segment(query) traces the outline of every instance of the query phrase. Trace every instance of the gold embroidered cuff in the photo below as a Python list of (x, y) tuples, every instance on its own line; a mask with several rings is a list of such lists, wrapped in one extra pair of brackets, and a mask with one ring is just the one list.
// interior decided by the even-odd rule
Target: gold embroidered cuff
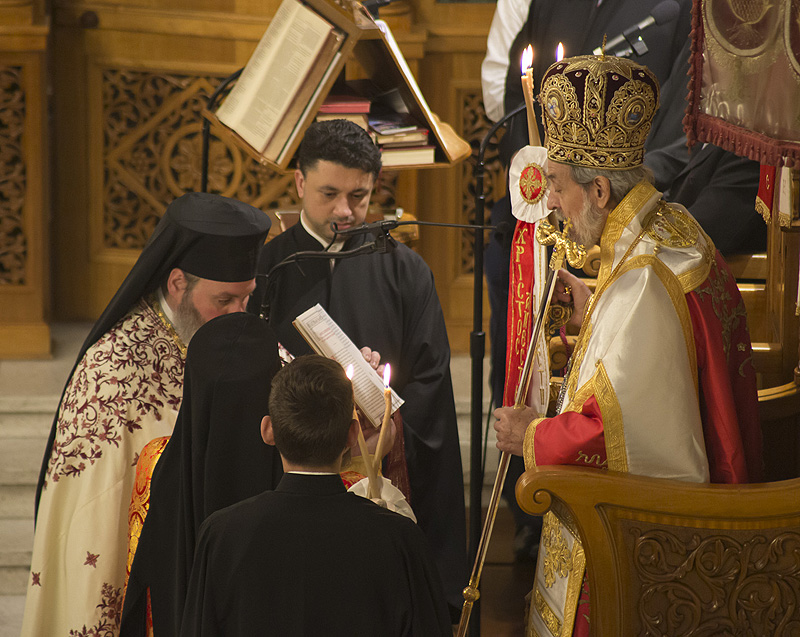
[(537, 466), (535, 458), (534, 440), (536, 427), (547, 418), (537, 418), (530, 423), (526, 431), (523, 443), (523, 456), (525, 464), (525, 468), (529, 469)]

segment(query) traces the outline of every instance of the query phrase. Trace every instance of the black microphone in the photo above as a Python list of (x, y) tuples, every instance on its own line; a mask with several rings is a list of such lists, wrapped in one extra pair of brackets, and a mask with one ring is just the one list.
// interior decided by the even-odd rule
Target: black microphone
[[(638, 56), (647, 53), (648, 49), (641, 37), (640, 32), (653, 25), (662, 25), (677, 19), (680, 12), (680, 5), (674, 0), (664, 0), (655, 6), (648, 17), (628, 28), (621, 34), (607, 41), (605, 47), (605, 54), (620, 57), (627, 57), (634, 53)], [(598, 47), (593, 50), (593, 55), (599, 55), (603, 53), (602, 47)]]
[(339, 236), (349, 236), (361, 234), (373, 234), (377, 232), (385, 233), (399, 226), (401, 221), (395, 219), (383, 220), (371, 223), (365, 223), (345, 229), (339, 229), (335, 222), (331, 222), (330, 226), (334, 233)]

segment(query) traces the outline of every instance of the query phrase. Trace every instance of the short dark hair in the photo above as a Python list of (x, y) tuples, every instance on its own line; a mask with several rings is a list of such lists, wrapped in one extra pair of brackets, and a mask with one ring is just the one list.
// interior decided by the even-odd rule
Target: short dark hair
[(338, 362), (316, 355), (300, 356), (280, 370), (274, 377), (269, 402), (269, 407), (275, 441), (278, 451), (291, 462), (311, 466), (324, 466), (333, 463), (345, 448), (353, 412), (353, 386)]
[(336, 119), (319, 122), (315, 122), (307, 129), (298, 151), (297, 165), (304, 176), (321, 160), (329, 161), (350, 168), (354, 168), (373, 175), (373, 179), (377, 179), (381, 169), (381, 153), (365, 130), (353, 122), (343, 119)]

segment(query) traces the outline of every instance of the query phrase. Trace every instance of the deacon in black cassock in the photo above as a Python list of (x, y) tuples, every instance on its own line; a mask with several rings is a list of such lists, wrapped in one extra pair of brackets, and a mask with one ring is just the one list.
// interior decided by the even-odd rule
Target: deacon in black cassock
[[(463, 479), (450, 370), (450, 353), (444, 320), (431, 272), (420, 256), (407, 247), (392, 242), (390, 251), (341, 259), (303, 260), (272, 272), (265, 287), (270, 322), (281, 343), (296, 356), (312, 351), (291, 323), (301, 313), (319, 302), (358, 347), (370, 347), (392, 366), (392, 386), (405, 401), (401, 411), (410, 488), (410, 504), (430, 544), (444, 582), (447, 597), (456, 618), (463, 602), (461, 592), (467, 580)], [(355, 235), (343, 242), (334, 240), (331, 221), (343, 229), (359, 226), (365, 219), (373, 184), (381, 168), (380, 153), (363, 129), (343, 119), (313, 124), (307, 131), (299, 150), (296, 184), (303, 206), (299, 222), (263, 247), (258, 272), (266, 274), (285, 259), (301, 251), (350, 251), (374, 240), (371, 235)], [(255, 301), (263, 289), (252, 296)]]
[(282, 637), (309, 636), (450, 636), (452, 631), (441, 584), (423, 533), (411, 520), (345, 490), (339, 474), (342, 458), (355, 443), (359, 423), (353, 416), (352, 386), (338, 363), (315, 355), (299, 357), (276, 374), (269, 403), (270, 413), (261, 426), (263, 440), (278, 447), (286, 472), (276, 490), (266, 492), (210, 515), (201, 528), (184, 611), (181, 634), (187, 637), (273, 635)]
[(266, 321), (245, 313), (235, 313), (214, 319), (199, 329), (190, 344), (187, 353), (183, 399), (174, 431), (155, 468), (151, 482), (149, 508), (136, 550), (125, 597), (120, 635), (145, 635), (147, 592), (149, 588), (152, 610), (153, 630), (155, 635), (177, 635), (179, 629), (197, 536), (201, 524), (211, 513), (276, 486), (282, 474), (281, 461), (275, 449), (262, 444), (260, 422), (268, 410), (269, 391), (273, 377), (280, 367), (275, 336)]

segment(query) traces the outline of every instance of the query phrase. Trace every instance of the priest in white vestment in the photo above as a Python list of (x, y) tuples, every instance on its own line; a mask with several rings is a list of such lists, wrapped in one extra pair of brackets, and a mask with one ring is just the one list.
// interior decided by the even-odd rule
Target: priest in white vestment
[(188, 193), (171, 203), (131, 271), (85, 341), (62, 396), (45, 453), (37, 494), (37, 514), (33, 553), (22, 631), (25, 637), (114, 636), (118, 632), (127, 552), (128, 508), (139, 452), (151, 439), (170, 434), (181, 402), (186, 345), (194, 332), (205, 322), (220, 315), (244, 310), (255, 283), (257, 255), (266, 238), (271, 223), (264, 212), (239, 201), (206, 193)]
[[(505, 407), (495, 411), (498, 448), (524, 457), (526, 467), (555, 464), (571, 464), (695, 482), (752, 482), (761, 479), (761, 433), (757, 413), (756, 380), (743, 302), (730, 271), (709, 237), (682, 206), (667, 203), (652, 185), (652, 176), (642, 164), (644, 143), (658, 105), (659, 87), (654, 75), (646, 68), (621, 57), (581, 56), (553, 64), (542, 79), (540, 97), (546, 134), (547, 158), (544, 170), (548, 183), (547, 207), (572, 224), (571, 238), (583, 245), (600, 245), (601, 263), (594, 293), (579, 279), (562, 270), (556, 287), (555, 300), (574, 305), (573, 324), (581, 328), (554, 417), (548, 419), (540, 410)], [(567, 516), (550, 512), (545, 517), (528, 622), (528, 635), (562, 637), (588, 634), (588, 594), (583, 586), (585, 560), (579, 537)]]

